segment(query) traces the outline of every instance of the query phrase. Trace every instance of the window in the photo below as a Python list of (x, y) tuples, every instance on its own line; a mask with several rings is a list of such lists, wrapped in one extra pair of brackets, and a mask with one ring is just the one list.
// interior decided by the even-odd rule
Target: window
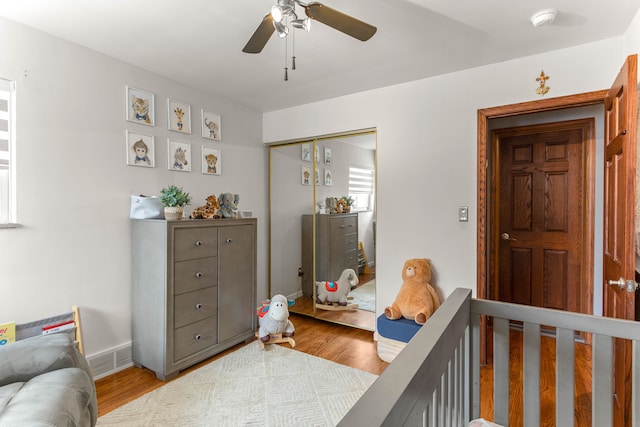
[(353, 211), (360, 211), (373, 210), (374, 180), (375, 173), (374, 169), (356, 166), (349, 166), (349, 196), (354, 199), (351, 209)]
[(14, 191), (15, 185), (15, 175), (13, 158), (15, 98), (14, 100), (15, 87), (14, 83), (0, 78), (0, 226), (9, 224), (15, 221)]

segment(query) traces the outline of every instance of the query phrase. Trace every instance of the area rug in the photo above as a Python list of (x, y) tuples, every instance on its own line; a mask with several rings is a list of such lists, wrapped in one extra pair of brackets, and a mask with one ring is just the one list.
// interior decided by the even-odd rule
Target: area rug
[(256, 341), (167, 384), (99, 418), (96, 426), (227, 426), (231, 427), (244, 426), (335, 426), (378, 376), (287, 348), (288, 345), (270, 344), (263, 351)]
[(376, 279), (374, 279), (362, 285), (351, 291), (348, 296), (353, 297), (353, 301), (349, 301), (358, 304), (358, 308), (366, 311), (375, 312)]

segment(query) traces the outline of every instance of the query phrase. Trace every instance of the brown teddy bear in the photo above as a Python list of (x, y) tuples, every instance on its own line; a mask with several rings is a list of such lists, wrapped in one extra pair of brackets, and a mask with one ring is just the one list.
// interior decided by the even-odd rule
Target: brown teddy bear
[(403, 283), (397, 296), (393, 304), (385, 308), (385, 316), (391, 320), (396, 320), (402, 317), (412, 320), (421, 325), (425, 323), (432, 314), (440, 305), (439, 297), (430, 283), (432, 277), (430, 261), (425, 258), (409, 259), (405, 263), (402, 272)]

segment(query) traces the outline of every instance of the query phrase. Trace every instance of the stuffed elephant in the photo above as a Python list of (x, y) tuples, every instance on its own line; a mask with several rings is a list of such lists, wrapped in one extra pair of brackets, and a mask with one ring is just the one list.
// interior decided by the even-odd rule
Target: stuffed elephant
[(324, 281), (320, 282), (316, 282), (317, 290), (317, 297), (316, 302), (319, 304), (324, 304), (336, 302), (341, 306), (347, 306), (347, 297), (352, 287), (355, 287), (359, 282), (357, 275), (353, 269), (345, 269), (341, 274), (339, 279), (334, 282)]
[(294, 335), (295, 329), (292, 323), (289, 319), (288, 302), (286, 298), (282, 295), (274, 295), (269, 304), (261, 308), (259, 312), (259, 337), (262, 342), (269, 342), (271, 335), (280, 334), (284, 337), (290, 337)]
[(236, 218), (238, 209), (239, 198), (239, 194), (225, 193), (221, 193), (218, 201), (220, 205), (219, 212), (223, 218)]
[(337, 212), (337, 198), (333, 197), (327, 197), (325, 201), (327, 210), (329, 214), (336, 214)]

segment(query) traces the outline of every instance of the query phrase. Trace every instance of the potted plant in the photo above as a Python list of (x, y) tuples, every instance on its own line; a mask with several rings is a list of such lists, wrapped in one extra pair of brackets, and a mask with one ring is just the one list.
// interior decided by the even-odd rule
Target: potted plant
[(170, 185), (162, 189), (160, 193), (160, 201), (164, 207), (165, 219), (170, 220), (178, 220), (182, 218), (184, 205), (191, 203), (191, 196), (180, 187), (180, 188), (174, 185)]
[(346, 208), (344, 213), (349, 213), (351, 209), (351, 207), (355, 200), (350, 196), (342, 196), (341, 199), (342, 201), (343, 199), (346, 204)]

